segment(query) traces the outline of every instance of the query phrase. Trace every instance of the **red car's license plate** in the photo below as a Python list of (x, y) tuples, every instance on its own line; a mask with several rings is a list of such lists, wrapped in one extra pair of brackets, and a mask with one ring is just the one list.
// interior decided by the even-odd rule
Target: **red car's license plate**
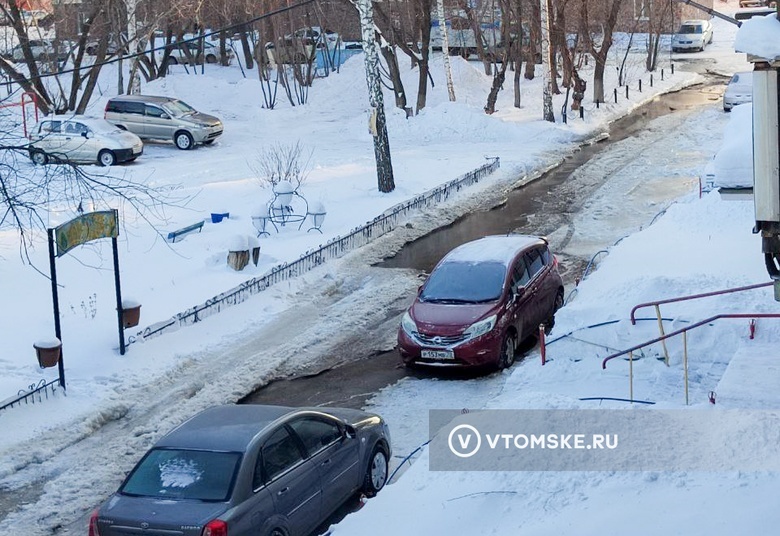
[(421, 358), (438, 359), (454, 359), (454, 352), (451, 350), (421, 350)]

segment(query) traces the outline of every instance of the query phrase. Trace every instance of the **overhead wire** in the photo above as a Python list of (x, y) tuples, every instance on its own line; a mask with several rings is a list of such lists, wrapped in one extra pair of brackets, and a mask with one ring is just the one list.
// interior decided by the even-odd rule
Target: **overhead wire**
[[(244, 21), (219, 28), (202, 34), (196, 37), (174, 42), (176, 46), (192, 42), (196, 42), (213, 35), (220, 34), (226, 31), (237, 29), (271, 17), (315, 2), (317, 0), (302, 0), (295, 4), (280, 8), (275, 10)], [(77, 68), (64, 69), (54, 73), (41, 73), (36, 76), (24, 77), (29, 81), (33, 81), (75, 72), (99, 66), (107, 65), (134, 58), (166, 49), (173, 44), (166, 44), (161, 46), (129, 54)]]

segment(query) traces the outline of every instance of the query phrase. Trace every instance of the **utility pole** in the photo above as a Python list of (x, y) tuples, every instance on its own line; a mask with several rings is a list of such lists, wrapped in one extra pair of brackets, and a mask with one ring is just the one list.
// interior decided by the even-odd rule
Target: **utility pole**
[(362, 34), (362, 45), (364, 53), (366, 74), (371, 109), (371, 116), (369, 122), (369, 130), (373, 137), (379, 191), (385, 193), (392, 192), (395, 188), (386, 122), (379, 68), (379, 60), (371, 0), (351, 0), (358, 10)]
[(552, 49), (550, 41), (551, 32), (550, 9), (549, 0), (541, 0), (540, 10), (541, 16), (541, 27), (543, 82), (543, 119), (550, 122), (555, 122), (552, 99), (552, 75), (551, 73), (553, 64)]

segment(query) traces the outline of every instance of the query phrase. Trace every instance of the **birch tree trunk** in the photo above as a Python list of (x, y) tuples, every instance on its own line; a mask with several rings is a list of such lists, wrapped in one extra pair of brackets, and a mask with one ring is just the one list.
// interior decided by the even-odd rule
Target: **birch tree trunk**
[(395, 188), (383, 100), (380, 76), (378, 66), (379, 60), (375, 35), (375, 30), (371, 0), (353, 0), (359, 14), (365, 62), (367, 84), (372, 115), (370, 121), (370, 129), (373, 136), (379, 191), (385, 193), (392, 192)]
[(541, 0), (540, 12), (541, 28), (541, 35), (543, 66), (543, 119), (550, 122), (555, 122), (552, 99), (552, 79), (551, 75), (552, 63), (552, 59), (550, 38), (551, 34), (551, 27), (549, 15), (549, 0)]
[(446, 82), (448, 91), (449, 101), (454, 103), (456, 100), (452, 76), (449, 51), (449, 40), (444, 11), (443, 0), (437, 0), (437, 16), (439, 23), (439, 27), (442, 34), (442, 50), (444, 62)]

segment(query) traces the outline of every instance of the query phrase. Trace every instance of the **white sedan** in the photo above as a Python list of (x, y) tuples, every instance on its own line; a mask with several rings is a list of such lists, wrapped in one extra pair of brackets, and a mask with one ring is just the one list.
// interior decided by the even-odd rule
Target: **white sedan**
[(675, 52), (687, 50), (694, 50), (703, 51), (707, 44), (711, 43), (713, 39), (713, 28), (712, 23), (708, 20), (688, 20), (681, 23), (679, 30), (672, 38), (672, 51)]
[(109, 166), (119, 163), (133, 161), (143, 153), (143, 144), (140, 138), (133, 133), (125, 131), (102, 119), (84, 118), (55, 118), (42, 120), (34, 129), (30, 137), (29, 152), (31, 160), (36, 164), (41, 165), (49, 163), (82, 163)]
[(752, 102), (752, 71), (735, 73), (729, 82), (723, 96), (723, 109), (727, 112), (731, 111), (733, 107), (742, 104)]

